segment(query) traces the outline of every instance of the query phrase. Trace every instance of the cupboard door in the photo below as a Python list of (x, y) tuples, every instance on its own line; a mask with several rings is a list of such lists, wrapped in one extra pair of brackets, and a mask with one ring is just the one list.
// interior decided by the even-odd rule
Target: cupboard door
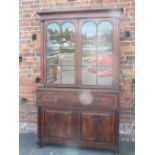
[(81, 112), (81, 131), (80, 135), (81, 141), (97, 143), (102, 143), (113, 144), (114, 140), (115, 132), (114, 130), (116, 129), (115, 124), (115, 113), (106, 112), (102, 113), (86, 112)]
[(45, 138), (49, 139), (56, 138), (62, 140), (60, 139), (65, 139), (67, 140), (72, 139), (72, 125), (73, 127), (72, 122), (73, 124), (72, 116), (72, 112), (70, 111), (53, 110), (48, 110), (46, 109), (44, 113), (44, 134)]

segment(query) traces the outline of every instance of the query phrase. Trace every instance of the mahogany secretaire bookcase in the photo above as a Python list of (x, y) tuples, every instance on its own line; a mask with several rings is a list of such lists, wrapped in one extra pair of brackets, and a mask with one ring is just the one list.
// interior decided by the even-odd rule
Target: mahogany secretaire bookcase
[(38, 13), (41, 19), (42, 49), (42, 85), (37, 90), (38, 118), (38, 126), (39, 144), (63, 144), (95, 148), (109, 149), (117, 153), (118, 151), (118, 120), (119, 114), (118, 110), (119, 98), (119, 36), (119, 27), (120, 16), (123, 10), (121, 9), (96, 9), (94, 10), (47, 11), (39, 12)]

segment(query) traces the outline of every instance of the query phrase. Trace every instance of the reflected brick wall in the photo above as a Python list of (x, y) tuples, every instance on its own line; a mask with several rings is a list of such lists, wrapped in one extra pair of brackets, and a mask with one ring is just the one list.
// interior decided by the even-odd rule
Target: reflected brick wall
[[(20, 13), (19, 17), (20, 19), (19, 23), (20, 29), (20, 39), (19, 37), (20, 45), (20, 54), (22, 57), (22, 62), (20, 62), (20, 90), (19, 95), (20, 119), (20, 132), (37, 132), (37, 117), (36, 94), (36, 89), (39, 85), (39, 81), (35, 80), (38, 76), (39, 78), (41, 73), (40, 68), (41, 45), (40, 42), (41, 37), (40, 30), (40, 19), (36, 12), (36, 11), (50, 9), (74, 9), (108, 8), (124, 8), (124, 13), (121, 18), (120, 28), (122, 32), (127, 31), (131, 32), (131, 36), (126, 40), (121, 40), (120, 45), (120, 86), (121, 90), (120, 97), (120, 135), (121, 139), (130, 140), (134, 140), (134, 89), (132, 86), (132, 79), (134, 79), (135, 49), (135, 7), (134, 0), (19, 0)], [(37, 37), (36, 40), (32, 40), (32, 36), (35, 33)]]

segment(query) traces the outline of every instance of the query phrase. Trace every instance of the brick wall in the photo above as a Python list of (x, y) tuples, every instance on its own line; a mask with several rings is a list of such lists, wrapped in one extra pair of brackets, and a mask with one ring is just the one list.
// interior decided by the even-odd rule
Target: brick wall
[[(127, 31), (131, 31), (131, 37), (128, 39), (120, 42), (120, 77), (121, 81), (120, 86), (121, 90), (120, 99), (120, 135), (121, 139), (130, 140), (134, 140), (134, 89), (132, 86), (132, 79), (134, 78), (135, 48), (135, 7), (134, 0), (20, 0), (19, 4), (20, 10), (20, 19), (19, 23), (20, 29), (20, 54), (22, 57), (22, 62), (20, 62), (20, 90), (19, 95), (20, 119), (20, 132), (37, 132), (37, 118), (36, 95), (36, 89), (39, 84), (36, 80), (37, 77), (40, 77), (40, 58), (41, 48), (40, 41), (41, 37), (40, 32), (40, 18), (35, 12), (39, 10), (54, 9), (65, 9), (74, 8), (78, 9), (85, 8), (124, 8), (124, 13), (121, 19), (121, 32)], [(33, 33), (37, 35), (37, 40), (32, 41), (32, 37)]]

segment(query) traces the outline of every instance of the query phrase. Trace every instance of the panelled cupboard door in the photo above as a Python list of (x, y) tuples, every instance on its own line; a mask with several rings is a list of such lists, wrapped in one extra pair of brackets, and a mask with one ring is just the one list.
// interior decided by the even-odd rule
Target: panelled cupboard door
[(80, 116), (81, 122), (80, 138), (81, 142), (88, 143), (95, 143), (93, 144), (101, 143), (113, 145), (115, 144), (115, 136), (116, 122), (116, 117), (115, 112), (81, 112)]
[(61, 140), (71, 140), (73, 137), (73, 112), (71, 111), (57, 110), (45, 109), (44, 112), (44, 119), (43, 124), (45, 125), (41, 126), (44, 128), (44, 138), (49, 140), (55, 138)]

